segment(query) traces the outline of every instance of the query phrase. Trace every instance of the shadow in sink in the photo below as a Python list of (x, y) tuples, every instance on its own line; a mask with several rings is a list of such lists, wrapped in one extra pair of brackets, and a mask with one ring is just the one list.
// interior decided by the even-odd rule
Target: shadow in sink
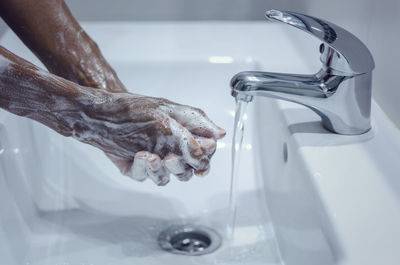
[[(59, 241), (60, 242), (51, 248), (56, 251), (52, 255), (71, 253), (84, 250), (86, 248), (95, 248), (107, 247), (107, 251), (116, 252), (114, 256), (141, 257), (153, 256), (161, 253), (158, 246), (157, 239), (159, 233), (170, 225), (177, 223), (172, 220), (143, 216), (134, 216), (118, 217), (96, 213), (92, 213), (80, 210), (68, 210), (61, 212), (54, 212), (43, 214), (39, 223), (39, 230), (50, 235), (56, 234), (63, 239)], [(35, 253), (49, 254), (44, 250), (36, 249)], [(112, 256), (112, 253), (107, 254)]]
[(298, 133), (311, 133), (326, 134), (330, 134), (332, 133), (322, 127), (322, 122), (320, 121), (314, 121), (310, 122), (306, 122), (291, 124), (288, 126), (289, 130), (292, 135)]
[[(365, 142), (371, 140), (375, 136), (375, 132), (374, 128), (367, 132), (363, 134), (359, 135), (341, 135), (331, 132), (324, 128), (320, 119), (317, 115), (310, 110), (306, 109), (288, 109), (283, 111), (285, 118), (289, 120), (288, 124), (288, 130), (291, 135), (298, 137), (301, 146), (339, 146), (355, 144)], [(314, 117), (312, 121), (310, 121), (310, 117)]]

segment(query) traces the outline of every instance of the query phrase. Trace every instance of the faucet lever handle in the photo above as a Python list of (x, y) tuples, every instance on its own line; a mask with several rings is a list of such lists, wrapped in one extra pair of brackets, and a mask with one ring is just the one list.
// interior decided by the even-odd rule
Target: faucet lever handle
[(293, 26), (314, 36), (323, 42), (321, 46), (321, 61), (326, 67), (342, 73), (345, 75), (351, 75), (367, 73), (371, 72), (375, 66), (373, 58), (369, 50), (356, 36), (344, 29), (330, 22), (310, 16), (294, 12), (273, 10), (266, 11), (266, 16), (269, 20), (278, 21)]

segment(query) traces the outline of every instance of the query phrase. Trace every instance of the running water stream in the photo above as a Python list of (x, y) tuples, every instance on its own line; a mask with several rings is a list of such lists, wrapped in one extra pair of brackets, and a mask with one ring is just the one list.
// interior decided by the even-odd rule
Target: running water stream
[(246, 112), (247, 102), (236, 99), (236, 109), (234, 123), (234, 132), (232, 142), (232, 152), (231, 181), (230, 185), (229, 206), (230, 213), (228, 222), (227, 233), (228, 238), (234, 240), (234, 235), (236, 223), (236, 209), (237, 211), (236, 201), (237, 193), (236, 195), (237, 187), (238, 172), (239, 166), (240, 156), (243, 138), (244, 130), (244, 116)]

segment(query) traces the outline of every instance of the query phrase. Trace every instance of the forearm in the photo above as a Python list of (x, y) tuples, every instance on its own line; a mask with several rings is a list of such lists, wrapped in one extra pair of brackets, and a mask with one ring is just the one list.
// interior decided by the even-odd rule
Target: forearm
[(88, 105), (86, 88), (42, 70), (32, 64), (13, 54), (0, 46), (0, 107), (17, 115), (27, 117), (35, 120), (45, 125), (66, 136), (71, 136), (74, 130), (74, 126), (82, 119), (82, 111), (84, 104)]
[(0, 14), (6, 22), (20, 38), (35, 54), (40, 59), (50, 72), (77, 83), (86, 86), (120, 92), (126, 90), (114, 71), (104, 58), (95, 42), (89, 37), (72, 15), (68, 8), (62, 0), (2, 0), (0, 3)]

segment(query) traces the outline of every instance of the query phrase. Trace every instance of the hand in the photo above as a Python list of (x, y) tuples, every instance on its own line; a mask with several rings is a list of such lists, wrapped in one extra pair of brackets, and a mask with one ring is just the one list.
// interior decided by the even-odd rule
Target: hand
[(224, 136), (226, 132), (217, 126), (199, 109), (174, 103), (165, 99), (141, 96), (128, 93), (112, 93), (96, 91), (96, 95), (89, 100), (85, 109), (86, 120), (75, 124), (73, 136), (79, 140), (101, 148), (118, 167), (124, 175), (128, 175), (137, 180), (152, 179), (157, 185), (165, 185), (169, 180), (169, 173), (176, 175), (179, 180), (188, 181), (194, 172), (197, 175), (205, 175), (209, 169), (209, 161), (215, 151), (216, 145), (216, 140)]
[[(145, 151), (141, 151), (135, 154), (134, 159), (125, 159), (110, 154), (106, 154), (120, 170), (123, 174), (129, 176), (134, 179), (139, 181), (143, 181), (147, 178), (149, 178), (158, 185), (166, 185), (170, 179), (169, 177), (170, 173), (176, 176), (181, 181), (188, 181), (193, 175), (193, 169), (183, 163), (183, 159), (179, 156), (171, 153), (162, 160), (158, 155)], [(216, 142), (214, 139), (204, 138), (196, 138), (196, 139), (204, 153), (211, 159), (216, 149)], [(203, 176), (207, 174), (210, 168), (202, 171), (195, 171), (196, 175)]]
[[(97, 45), (80, 26), (62, 0), (53, 1), (17, 0), (15, 1), (0, 1), (0, 15), (14, 31), (42, 62), (53, 75), (46, 73), (23, 59), (11, 53), (0, 46), (0, 61), (4, 67), (0, 73), (0, 107), (18, 115), (28, 117), (45, 125), (66, 136), (73, 136), (79, 140), (101, 148), (118, 165), (121, 171), (135, 178), (142, 175), (139, 164), (146, 159), (148, 166), (154, 169), (158, 168), (156, 176), (161, 176), (161, 172), (171, 172), (182, 180), (187, 180), (195, 169), (196, 174), (205, 174), (209, 167), (209, 160), (215, 150), (215, 141), (226, 133), (210, 121), (201, 110), (177, 104), (166, 100), (128, 94), (114, 71), (102, 55)], [(146, 175), (155, 180), (154, 174), (146, 169)], [(92, 93), (90, 88), (98, 88), (97, 92)], [(165, 182), (165, 176), (162, 181), (155, 181), (159, 184)], [(85, 89), (75, 84), (87, 87)], [(118, 92), (113, 95), (109, 92)]]

